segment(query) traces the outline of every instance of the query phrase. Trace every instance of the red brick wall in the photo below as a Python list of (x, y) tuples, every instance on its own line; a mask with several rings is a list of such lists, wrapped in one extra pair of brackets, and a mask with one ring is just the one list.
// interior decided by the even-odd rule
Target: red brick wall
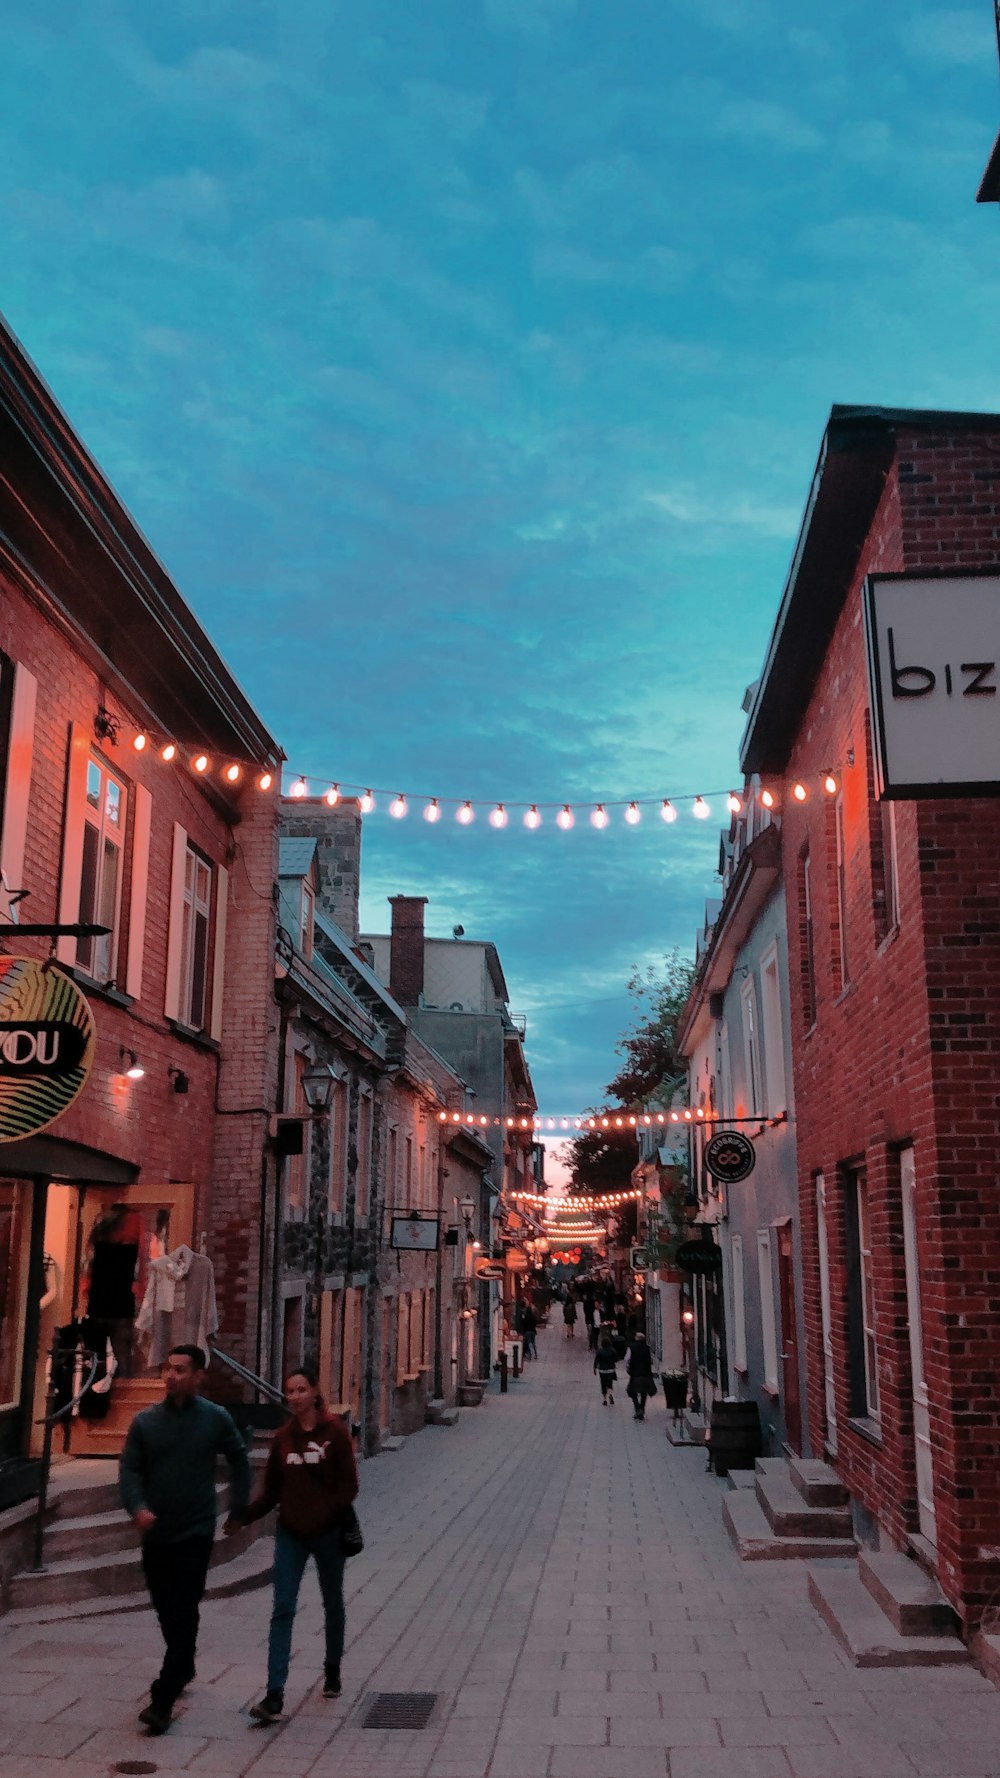
[[(811, 1423), (825, 1427), (814, 1180), (821, 1171), (827, 1182), (840, 1468), (850, 1490), (899, 1544), (917, 1527), (910, 1365), (898, 1160), (899, 1146), (914, 1145), (921, 1247), (925, 1368), (931, 1403), (940, 1576), (948, 1594), (971, 1623), (1000, 1583), (1000, 1423), (995, 1402), (1000, 1363), (1000, 1219), (997, 1064), (1000, 1057), (1000, 835), (993, 801), (897, 803), (900, 923), (886, 938), (872, 890), (879, 832), (871, 776), (861, 585), (866, 572), (991, 567), (1000, 559), (1000, 437), (914, 435), (898, 439), (896, 460), (788, 765), (789, 782), (800, 776), (813, 786), (809, 804), (784, 809), (782, 842), (788, 916), (790, 981), (802, 981), (803, 941), (798, 892), (799, 857), (808, 844), (812, 863), (817, 1019), (807, 1030), (801, 991), (791, 995)], [(846, 1162), (864, 1166), (871, 1210), (882, 1403), (882, 1444), (876, 1447), (848, 1425), (844, 1236), (839, 1170)], [(836, 769), (844, 790), (850, 983), (841, 990), (835, 953), (836, 883), (831, 806), (818, 787), (819, 772)]]

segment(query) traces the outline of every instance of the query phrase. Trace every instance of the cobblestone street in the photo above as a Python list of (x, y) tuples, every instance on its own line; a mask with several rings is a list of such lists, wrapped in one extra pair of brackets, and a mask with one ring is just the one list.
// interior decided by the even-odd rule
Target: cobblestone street
[[(251, 1726), (244, 1712), (262, 1690), (269, 1593), (262, 1590), (204, 1609), (197, 1675), (167, 1736), (151, 1740), (137, 1732), (134, 1718), (158, 1663), (159, 1635), (151, 1613), (82, 1619), (73, 1623), (0, 1625), (0, 1778), (103, 1778), (122, 1761), (148, 1761), (143, 1769), (264, 1778), (650, 1778), (983, 1778), (1000, 1773), (1000, 1694), (974, 1670), (853, 1670), (807, 1602), (805, 1572), (796, 1562), (740, 1565), (725, 1535), (719, 1510), (724, 1484), (707, 1474), (700, 1452), (669, 1446), (661, 1395), (638, 1425), (622, 1392), (614, 1409), (603, 1409), (583, 1339), (569, 1345), (554, 1326), (539, 1336), (540, 1360), (504, 1399), (494, 1395), (453, 1428), (430, 1428), (363, 1467), (360, 1509), (367, 1551), (348, 1567), (348, 1641), (341, 1701), (321, 1701), (320, 1601), (311, 1571), (305, 1584), (284, 1722), (271, 1730)], [(416, 1732), (362, 1729), (363, 1701), (375, 1690), (438, 1693), (428, 1727)]]

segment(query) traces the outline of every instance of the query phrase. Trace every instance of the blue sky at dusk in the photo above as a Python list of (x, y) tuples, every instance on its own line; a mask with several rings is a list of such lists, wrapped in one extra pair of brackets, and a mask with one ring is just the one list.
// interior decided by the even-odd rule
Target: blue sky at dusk
[[(831, 403), (1000, 408), (996, 331), (1000, 241), (995, 212), (973, 201), (1000, 115), (990, 0), (952, 8), (904, 0), (791, 7), (777, 0), (268, 0), (173, 0), (170, 5), (8, 0), (3, 11), (0, 308), (298, 769), (317, 777), (483, 802), (576, 801), (722, 791), (736, 778), (742, 690), (758, 673)], [(691, 943), (716, 871), (721, 799), (711, 821), (625, 826), (493, 830), (390, 820), (383, 800), (366, 827), (363, 924), (384, 929), (390, 892), (427, 894), (429, 931), (495, 938), (528, 1038), (542, 1109), (567, 1113), (594, 1101), (612, 1071), (630, 967)]]

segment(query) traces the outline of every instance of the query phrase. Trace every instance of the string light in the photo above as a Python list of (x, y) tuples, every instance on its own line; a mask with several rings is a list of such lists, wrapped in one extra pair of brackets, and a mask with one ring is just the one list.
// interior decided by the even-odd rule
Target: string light
[(760, 799), (762, 806), (769, 810), (774, 808), (776, 800), (774, 793), (768, 788), (763, 788), (760, 794)]
[(754, 1123), (767, 1121), (764, 1116), (724, 1120), (720, 1113), (698, 1109), (696, 1113), (686, 1110), (682, 1111), (637, 1113), (616, 1112), (579, 1114), (575, 1116), (560, 1114), (549, 1115), (541, 1113), (487, 1117), (471, 1113), (440, 1111), (436, 1118), (441, 1123), (493, 1125), (511, 1130), (530, 1130), (535, 1133), (576, 1130), (632, 1131), (647, 1128), (662, 1128), (672, 1122), (696, 1119), (706, 1122), (745, 1122)]
[(625, 820), (628, 825), (638, 825), (641, 820), (641, 812), (635, 800), (629, 802), (625, 812)]
[(204, 774), (209, 767), (210, 761), (208, 756), (203, 753), (196, 756), (192, 761), (193, 769), (200, 774)]
[(796, 782), (793, 787), (792, 792), (793, 798), (800, 803), (804, 803), (807, 799), (808, 795), (808, 789), (802, 782)]
[(231, 763), (226, 769), (224, 775), (227, 781), (232, 784), (236, 783), (240, 779), (241, 771), (239, 765), (235, 763)]
[(571, 829), (574, 824), (574, 816), (569, 804), (564, 804), (557, 817), (557, 825), (564, 831)]
[(339, 785), (335, 784), (331, 785), (325, 794), (324, 799), (328, 806), (334, 807), (338, 804), (340, 797)]
[(305, 778), (300, 776), (295, 781), (291, 787), (290, 794), (291, 798), (301, 799), (306, 797), (308, 788)]
[(540, 827), (542, 819), (536, 804), (532, 804), (524, 816), (524, 824), (526, 828), (533, 831)]
[(147, 745), (147, 736), (140, 732), (135, 735), (133, 742), (134, 750), (140, 753), (146, 749)]
[(665, 799), (662, 803), (660, 812), (662, 820), (668, 824), (674, 823), (677, 819), (678, 812), (669, 799)]
[(367, 789), (360, 799), (359, 807), (362, 814), (368, 814), (374, 811), (376, 805), (375, 798), (371, 790)]
[(609, 818), (603, 804), (598, 804), (592, 812), (590, 817), (591, 824), (597, 829), (602, 830), (607, 827)]
[(263, 792), (270, 790), (273, 782), (273, 775), (269, 772), (264, 772), (259, 777), (257, 781), (258, 789)]
[(508, 823), (508, 817), (504, 805), (500, 802), (491, 812), (489, 816), (490, 825), (496, 829), (502, 829), (506, 827)]
[(836, 795), (839, 789), (839, 782), (835, 774), (831, 771), (827, 771), (824, 775), (823, 780), (823, 788), (828, 795)]
[(169, 763), (173, 761), (177, 754), (177, 748), (176, 744), (172, 742), (167, 742), (161, 750), (161, 757), (164, 762)]
[(401, 819), (405, 817), (408, 811), (406, 796), (401, 793), (390, 803), (389, 814), (396, 819)]
[(437, 798), (432, 798), (427, 804), (423, 811), (424, 818), (428, 823), (433, 824), (439, 821), (441, 813), (440, 805)]
[(702, 796), (698, 795), (695, 799), (692, 810), (692, 814), (699, 819), (707, 819), (710, 815), (710, 807)]
[(470, 801), (466, 800), (461, 806), (457, 812), (456, 818), (460, 825), (466, 826), (471, 825), (475, 818), (473, 807)]
[(727, 798), (727, 809), (732, 814), (739, 814), (742, 810), (742, 799), (737, 793), (730, 793)]

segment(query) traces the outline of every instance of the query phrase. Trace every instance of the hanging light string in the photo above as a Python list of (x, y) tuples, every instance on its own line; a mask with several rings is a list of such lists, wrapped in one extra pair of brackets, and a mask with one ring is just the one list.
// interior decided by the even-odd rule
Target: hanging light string
[(632, 1189), (594, 1195), (578, 1195), (559, 1198), (516, 1190), (512, 1194), (515, 1200), (524, 1201), (550, 1212), (577, 1214), (602, 1209), (612, 1210), (627, 1202), (643, 1199), (645, 1195), (643, 1189)]
[(758, 1116), (747, 1118), (723, 1118), (720, 1113), (699, 1108), (693, 1110), (685, 1109), (667, 1112), (631, 1113), (583, 1113), (573, 1116), (512, 1115), (503, 1117), (459, 1111), (439, 1111), (436, 1120), (443, 1124), (483, 1128), (493, 1127), (535, 1132), (608, 1131), (662, 1127), (684, 1123), (729, 1123), (770, 1121)]

